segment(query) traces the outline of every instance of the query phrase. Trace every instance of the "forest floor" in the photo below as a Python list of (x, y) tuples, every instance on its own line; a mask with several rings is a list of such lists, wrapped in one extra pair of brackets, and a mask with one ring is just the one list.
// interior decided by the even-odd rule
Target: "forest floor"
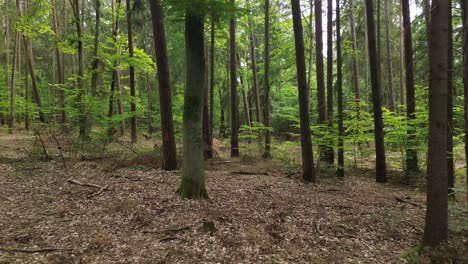
[[(222, 158), (207, 163), (207, 189), (211, 199), (204, 201), (181, 200), (175, 193), (180, 181), (180, 171), (166, 172), (157, 169), (157, 163), (134, 153), (134, 158), (123, 158), (133, 154), (129, 149), (121, 148), (120, 152), (84, 160), (71, 157), (64, 142), (60, 149), (50, 150), (51, 160), (42, 162), (31, 156), (34, 137), (26, 133), (11, 135), (0, 132), (0, 263), (405, 263), (414, 261), (414, 253), (422, 237), (425, 210), (424, 195), (407, 186), (394, 184), (376, 184), (372, 178), (355, 173), (341, 180), (323, 174), (318, 184), (304, 184), (299, 175), (285, 169), (281, 162)], [(468, 247), (466, 229), (456, 234), (461, 242), (462, 251)], [(44, 144), (48, 149), (60, 140), (44, 139)], [(454, 253), (462, 258), (464, 253)], [(217, 151), (222, 154), (222, 145)], [(150, 144), (151, 140), (141, 140)]]

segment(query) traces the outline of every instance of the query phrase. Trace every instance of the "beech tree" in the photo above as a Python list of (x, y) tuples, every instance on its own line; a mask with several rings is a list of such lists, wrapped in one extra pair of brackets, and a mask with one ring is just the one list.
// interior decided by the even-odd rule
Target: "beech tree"
[[(231, 112), (231, 157), (239, 157), (239, 139), (238, 137), (239, 129), (238, 108), (237, 91), (236, 52), (236, 19), (233, 14), (230, 19), (230, 30), (229, 28), (230, 36), (230, 84), (230, 91), (231, 101), (230, 100)], [(231, 0), (231, 3), (234, 4), (234, 0)]]

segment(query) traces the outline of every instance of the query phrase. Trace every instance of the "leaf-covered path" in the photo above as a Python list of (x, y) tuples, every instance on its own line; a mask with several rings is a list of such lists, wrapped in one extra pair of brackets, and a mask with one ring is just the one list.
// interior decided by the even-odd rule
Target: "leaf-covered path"
[(18, 262), (25, 263), (279, 263), (403, 263), (402, 255), (421, 240), (423, 221), (423, 200), (405, 187), (374, 183), (372, 178), (349, 176), (342, 182), (334, 178), (321, 179), (319, 184), (304, 184), (299, 177), (281, 170), (281, 163), (252, 163), (238, 160), (209, 163), (207, 167), (207, 186), (210, 197), (206, 202), (182, 200), (175, 193), (179, 183), (179, 172), (170, 173), (142, 166), (116, 166), (118, 161), (111, 158), (88, 161), (66, 161), (65, 167), (59, 158), (46, 162), (33, 161), (26, 157), (6, 158), (15, 151), (15, 141), (0, 141), (3, 147), (0, 168), (0, 263)]

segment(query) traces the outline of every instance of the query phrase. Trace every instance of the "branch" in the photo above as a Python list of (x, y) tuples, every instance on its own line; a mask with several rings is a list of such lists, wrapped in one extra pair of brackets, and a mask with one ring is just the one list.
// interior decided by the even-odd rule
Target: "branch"
[(9, 248), (4, 248), (0, 247), (0, 251), (2, 251), (10, 253), (43, 253), (59, 251), (71, 251), (74, 249), (68, 248), (45, 248), (31, 249), (27, 249)]

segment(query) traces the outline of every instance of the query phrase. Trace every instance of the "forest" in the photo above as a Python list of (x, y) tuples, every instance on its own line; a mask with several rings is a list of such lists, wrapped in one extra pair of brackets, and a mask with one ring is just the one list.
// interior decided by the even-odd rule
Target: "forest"
[(0, 0), (1, 31), (0, 58), (0, 263), (468, 263), (468, 0), (43, 0)]

